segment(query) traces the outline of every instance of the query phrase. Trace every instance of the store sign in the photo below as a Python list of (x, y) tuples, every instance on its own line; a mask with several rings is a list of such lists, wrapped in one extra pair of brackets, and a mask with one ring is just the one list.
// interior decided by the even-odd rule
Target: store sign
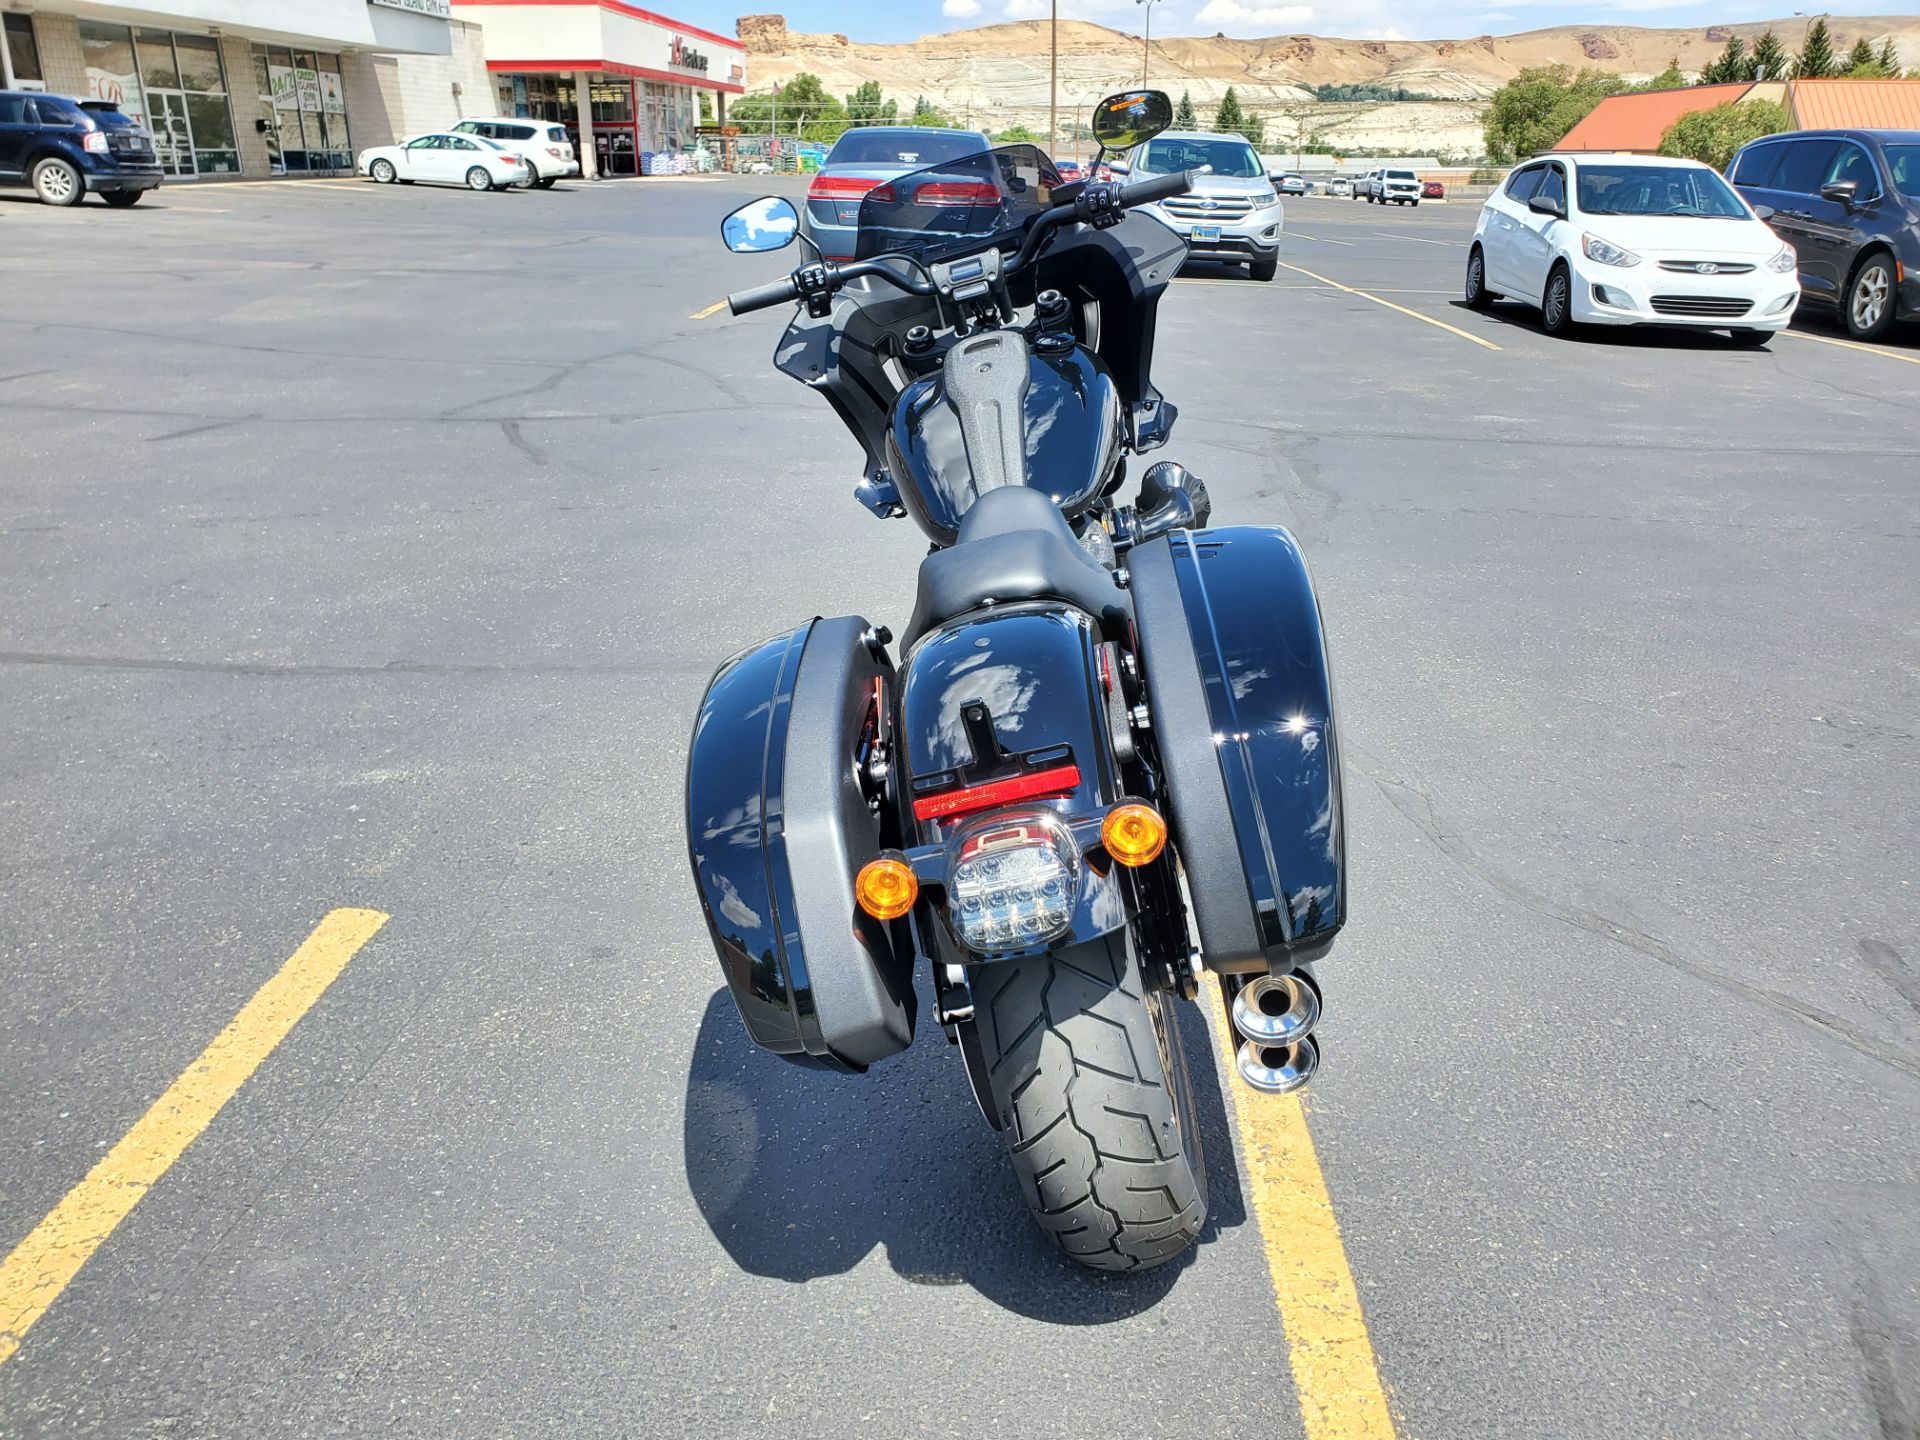
[(117, 74), (89, 65), (87, 71), (89, 98), (113, 104), (137, 122), (145, 125), (144, 105), (139, 77), (135, 74)]
[(273, 109), (277, 111), (293, 111), (299, 108), (299, 98), (295, 80), (295, 73), (291, 67), (269, 64), (268, 68), (269, 82)]
[(704, 74), (709, 70), (709, 60), (705, 54), (690, 47), (682, 37), (675, 35), (672, 40), (669, 59), (669, 67), (674, 69), (689, 70)]
[(322, 109), (322, 94), (319, 74), (314, 68), (296, 67), (294, 72), (298, 94), (298, 108), (304, 113), (320, 113)]
[(450, 0), (367, 0), (371, 5), (444, 19), (451, 19), (451, 7)]

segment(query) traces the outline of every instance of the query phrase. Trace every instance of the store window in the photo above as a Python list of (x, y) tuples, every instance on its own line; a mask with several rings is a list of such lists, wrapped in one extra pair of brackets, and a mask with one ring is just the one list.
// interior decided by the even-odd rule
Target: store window
[(130, 30), (126, 27), (81, 20), (79, 29), (89, 97), (111, 103), (143, 125), (150, 125)]
[(344, 89), (337, 55), (254, 45), (252, 51), (258, 111), (256, 124), (267, 143), (272, 173), (349, 174), (354, 166)]
[(22, 89), (44, 89), (44, 78), (31, 16), (26, 14), (8, 13), (4, 17), (4, 29), (0, 31), (0, 42), (6, 46), (15, 83)]
[(158, 158), (169, 174), (188, 175), (238, 173), (239, 160), (225, 76), (216, 41), (211, 37), (81, 20), (78, 25), (90, 97), (111, 102), (152, 131)]

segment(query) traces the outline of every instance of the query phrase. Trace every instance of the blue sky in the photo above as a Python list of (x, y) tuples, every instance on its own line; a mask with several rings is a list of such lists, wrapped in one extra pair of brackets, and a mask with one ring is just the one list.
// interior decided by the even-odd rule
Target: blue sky
[[(1260, 35), (1295, 32), (1357, 38), (1440, 39), (1504, 33), (1569, 24), (1623, 24), (1657, 26), (1696, 26), (1791, 16), (1795, 7), (1791, 0), (1779, 8), (1744, 9), (1721, 4), (1675, 5), (1656, 0), (1592, 0), (1581, 5), (1508, 0), (1494, 8), (1475, 0), (1156, 0), (1153, 33)], [(875, 10), (869, 0), (772, 0), (764, 8), (782, 13), (795, 31), (844, 33), (861, 42), (896, 42), (943, 31), (1013, 19), (1046, 18), (1049, 0), (906, 0)], [(1061, 0), (1061, 14), (1138, 32), (1142, 16), (1138, 0)], [(720, 16), (711, 4), (674, 0), (663, 8), (685, 20), (731, 35), (735, 10)], [(1882, 3), (1847, 5), (1845, 14), (1913, 14), (1914, 2)]]

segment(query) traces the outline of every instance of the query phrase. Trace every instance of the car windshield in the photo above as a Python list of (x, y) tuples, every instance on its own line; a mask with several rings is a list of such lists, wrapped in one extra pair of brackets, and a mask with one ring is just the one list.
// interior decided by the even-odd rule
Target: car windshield
[(1635, 165), (1582, 165), (1578, 167), (1578, 208), (1587, 214), (1749, 219), (1749, 212), (1718, 174), (1704, 167)]
[(971, 135), (949, 134), (920, 130), (868, 129), (846, 131), (834, 146), (825, 163), (830, 166), (927, 166), (941, 164), (981, 152), (981, 138)]
[(944, 250), (959, 242), (1015, 232), (1050, 205), (1052, 192), (1064, 183), (1049, 158), (1031, 144), (979, 150), (889, 180), (866, 192), (859, 209), (856, 259), (899, 253), (921, 255)]
[(1889, 144), (1884, 147), (1894, 184), (1901, 194), (1909, 198), (1920, 199), (1920, 144)]
[(1147, 174), (1167, 174), (1210, 167), (1213, 175), (1231, 178), (1259, 178), (1267, 173), (1252, 147), (1244, 141), (1228, 139), (1160, 138), (1145, 145), (1133, 167), (1136, 172)]
[(1391, 180), (1411, 181), (1416, 178), (1413, 172), (1406, 170), (1388, 170), (1385, 177)]

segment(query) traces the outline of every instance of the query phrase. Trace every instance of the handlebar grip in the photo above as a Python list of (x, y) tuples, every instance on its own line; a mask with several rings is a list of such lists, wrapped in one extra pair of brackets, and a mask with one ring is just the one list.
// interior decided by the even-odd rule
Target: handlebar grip
[(800, 297), (794, 278), (790, 275), (773, 282), (731, 294), (726, 298), (730, 313), (736, 316), (760, 309), (794, 301)]
[(1157, 201), (1188, 192), (1192, 188), (1194, 171), (1174, 173), (1128, 184), (1120, 191), (1119, 202), (1123, 209)]

